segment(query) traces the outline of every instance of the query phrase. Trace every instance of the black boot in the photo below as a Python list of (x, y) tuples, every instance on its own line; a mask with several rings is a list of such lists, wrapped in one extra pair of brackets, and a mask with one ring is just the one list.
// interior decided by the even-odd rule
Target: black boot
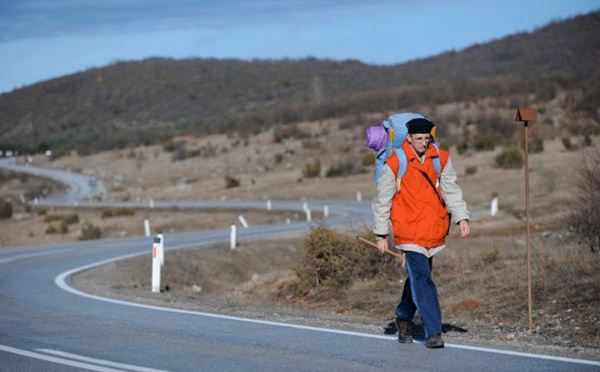
[(412, 330), (412, 323), (406, 321), (396, 320), (396, 324), (398, 329), (398, 341), (401, 343), (411, 343), (413, 342), (413, 338), (411, 334)]
[(437, 348), (443, 348), (444, 346), (444, 342), (440, 334), (435, 334), (437, 335), (433, 335), (428, 338), (425, 346), (432, 349)]

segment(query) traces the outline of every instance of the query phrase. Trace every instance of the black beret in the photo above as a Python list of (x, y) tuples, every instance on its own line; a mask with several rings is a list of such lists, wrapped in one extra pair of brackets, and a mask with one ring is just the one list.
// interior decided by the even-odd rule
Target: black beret
[(435, 126), (433, 122), (427, 119), (423, 118), (416, 118), (407, 122), (406, 126), (409, 134), (430, 134), (433, 127)]

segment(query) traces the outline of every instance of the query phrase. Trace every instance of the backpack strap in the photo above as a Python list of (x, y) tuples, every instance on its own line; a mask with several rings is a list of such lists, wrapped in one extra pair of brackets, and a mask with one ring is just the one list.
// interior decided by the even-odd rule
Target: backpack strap
[(434, 168), (438, 177), (441, 171), (440, 153), (438, 145), (434, 143), (431, 143), (431, 145), (433, 145), (436, 150), (438, 154), (438, 156), (432, 158)]
[(407, 158), (403, 148), (399, 148), (396, 152), (398, 157), (398, 170), (396, 180), (396, 192), (400, 192), (401, 184), (401, 180), (405, 173), (406, 173), (407, 167)]

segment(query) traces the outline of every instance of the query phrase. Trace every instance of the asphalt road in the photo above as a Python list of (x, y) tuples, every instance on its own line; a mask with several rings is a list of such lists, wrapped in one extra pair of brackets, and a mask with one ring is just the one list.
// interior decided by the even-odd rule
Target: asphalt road
[[(600, 371), (600, 362), (503, 351), (448, 344), (442, 350), (430, 350), (419, 344), (401, 345), (391, 336), (360, 333), (170, 309), (102, 298), (81, 292), (69, 286), (69, 277), (74, 273), (106, 262), (133, 255), (147, 254), (150, 260), (151, 238), (142, 237), (29, 247), (6, 247), (0, 250), (0, 371), (206, 371), (361, 371), (397, 369), (402, 370), (555, 371)], [(315, 209), (328, 205), (331, 211), (330, 224), (355, 223), (369, 218), (368, 203), (330, 201), (307, 203)], [(229, 230), (165, 234), (166, 250), (195, 246), (204, 246), (229, 240)], [(238, 230), (239, 239), (258, 239), (268, 236), (305, 231), (309, 223), (295, 223), (252, 227)], [(187, 207), (236, 207), (236, 201), (224, 202), (182, 202)], [(302, 210), (301, 202), (273, 202), (273, 208)], [(266, 208), (263, 202), (244, 202), (242, 207)], [(75, 197), (66, 197), (60, 201), (69, 204), (83, 197), (79, 194)]]

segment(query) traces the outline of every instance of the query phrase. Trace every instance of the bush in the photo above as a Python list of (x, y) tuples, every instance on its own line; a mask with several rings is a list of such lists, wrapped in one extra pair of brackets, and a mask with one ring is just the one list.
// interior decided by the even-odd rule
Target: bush
[[(353, 238), (344, 236), (324, 226), (319, 226), (311, 231), (304, 240), (299, 261), (292, 269), (296, 272), (298, 280), (295, 294), (303, 296), (324, 294), (333, 292), (338, 293), (351, 285), (352, 281), (358, 279), (387, 278), (397, 278), (398, 264), (392, 256), (379, 254), (375, 249), (365, 246)], [(374, 235), (369, 231), (367, 239), (374, 240)]]
[[(536, 138), (531, 138), (529, 141), (528, 147), (529, 153), (540, 153), (544, 151), (544, 143), (542, 138), (540, 138), (534, 137)], [(524, 148), (524, 140), (523, 142), (523, 150)]]
[(58, 221), (62, 222), (63, 220), (67, 224), (75, 224), (79, 222), (79, 218), (77, 214), (67, 215), (58, 214), (54, 215), (50, 215), (46, 214), (44, 217), (43, 222), (48, 223)]
[(473, 140), (473, 148), (477, 151), (493, 151), (495, 148), (496, 143), (496, 139), (492, 136), (478, 135), (476, 135)]
[(304, 178), (312, 178), (319, 177), (321, 172), (321, 166), (320, 159), (318, 158), (311, 163), (306, 163), (302, 171), (302, 174)]
[(8, 219), (12, 218), (13, 212), (13, 206), (11, 202), (0, 198), (0, 219)]
[(100, 239), (101, 237), (101, 228), (97, 226), (95, 226), (91, 224), (87, 224), (82, 228), (81, 235), (79, 236), (79, 240), (93, 240)]
[(496, 163), (497, 167), (506, 169), (517, 168), (522, 168), (524, 164), (524, 159), (521, 151), (517, 148), (514, 147), (504, 148), (503, 152), (496, 157)]
[(366, 167), (375, 165), (376, 159), (376, 154), (373, 152), (366, 152), (363, 156), (361, 161), (362, 165)]
[(54, 234), (58, 233), (58, 229), (54, 226), (52, 225), (48, 225), (45, 231), (46, 234)]
[(456, 147), (458, 154), (462, 155), (463, 154), (468, 151), (468, 144), (465, 140), (464, 142), (459, 143)]
[(295, 124), (291, 125), (279, 125), (274, 128), (273, 139), (274, 143), (281, 143), (289, 139), (301, 139), (310, 137), (310, 134), (301, 129), (298, 125)]
[(477, 170), (477, 166), (470, 166), (465, 168), (465, 173), (467, 176), (474, 175), (476, 174)]
[(176, 142), (171, 139), (163, 143), (163, 150), (166, 152), (172, 152), (179, 148), (180, 148), (184, 147), (184, 143), (180, 141)]
[(588, 245), (592, 252), (600, 252), (600, 212), (600, 171), (600, 147), (596, 147), (596, 151), (589, 157), (584, 158), (576, 175), (572, 189), (574, 200), (571, 212), (565, 221), (568, 227), (578, 235), (582, 242)]
[(481, 258), (484, 265), (490, 265), (494, 263), (498, 260), (499, 255), (499, 251), (497, 247), (493, 246), (489, 251), (487, 250), (481, 251)]
[(352, 175), (364, 173), (367, 171), (363, 167), (359, 166), (351, 161), (346, 161), (337, 164), (328, 169), (326, 173), (326, 177), (335, 177)]
[(73, 215), (68, 215), (64, 216), (63, 221), (70, 225), (79, 223), (79, 216), (76, 214), (71, 214)]
[(225, 177), (225, 186), (226, 188), (230, 188), (239, 187), (241, 183), (239, 179), (240, 178), (235, 178), (231, 176), (227, 175)]
[(63, 219), (60, 224), (59, 227), (59, 233), (64, 234), (66, 234), (69, 230), (68, 223), (66, 219)]
[(105, 209), (102, 213), (102, 218), (108, 218), (117, 217), (130, 216), (135, 215), (135, 210), (132, 208), (112, 208), (108, 209)]
[(576, 150), (576, 146), (573, 145), (571, 141), (570, 137), (563, 137), (561, 140), (564, 147), (567, 151), (572, 151)]

